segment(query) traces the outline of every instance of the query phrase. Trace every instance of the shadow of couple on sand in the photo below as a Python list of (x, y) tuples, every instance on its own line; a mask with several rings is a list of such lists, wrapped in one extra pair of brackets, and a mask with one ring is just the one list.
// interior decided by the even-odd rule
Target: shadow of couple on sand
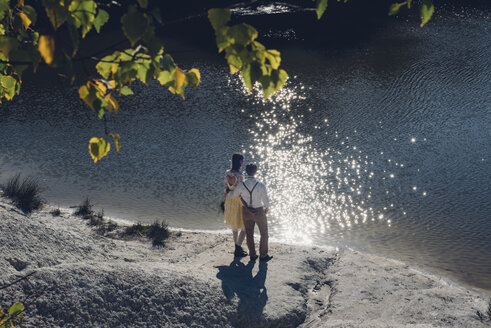
[(228, 300), (232, 300), (236, 295), (239, 299), (237, 311), (239, 321), (250, 321), (248, 322), (260, 321), (263, 317), (263, 311), (268, 299), (267, 291), (265, 285), (268, 267), (268, 263), (259, 261), (258, 273), (254, 277), (252, 271), (257, 261), (250, 261), (246, 264), (242, 263), (239, 258), (235, 258), (233, 262), (228, 266), (217, 266), (219, 271), (216, 277), (222, 281), (222, 289), (225, 296)]

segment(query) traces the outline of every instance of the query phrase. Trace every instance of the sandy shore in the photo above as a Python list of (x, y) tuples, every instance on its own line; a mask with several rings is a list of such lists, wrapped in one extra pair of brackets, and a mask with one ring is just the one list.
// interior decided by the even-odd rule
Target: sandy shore
[(380, 257), (347, 250), (339, 252), (323, 248), (295, 246), (271, 243), (270, 248), (274, 259), (267, 263), (233, 260), (230, 235), (195, 232), (173, 232), (164, 248), (156, 249), (146, 240), (127, 240), (98, 234), (82, 220), (63, 209), (61, 216), (52, 217), (49, 206), (29, 216), (25, 215), (0, 196), (0, 287), (32, 272), (32, 276), (10, 287), (0, 290), (0, 300), (3, 305), (30, 295), (26, 302), (25, 327), (327, 327), (487, 327), (491, 321), (480, 321), (475, 311), (486, 312), (490, 295), (477, 294), (436, 276), (421, 272), (405, 264)]

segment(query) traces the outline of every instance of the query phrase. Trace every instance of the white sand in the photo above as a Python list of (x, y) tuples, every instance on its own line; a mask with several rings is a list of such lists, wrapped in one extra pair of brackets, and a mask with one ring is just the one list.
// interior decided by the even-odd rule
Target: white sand
[(0, 198), (0, 287), (34, 271), (33, 276), (0, 292), (0, 302), (4, 305), (34, 293), (26, 302), (25, 327), (298, 327), (484, 327), (491, 322), (480, 322), (475, 311), (486, 312), (490, 294), (480, 295), (439, 278), (416, 270), (405, 264), (375, 256), (346, 250), (338, 253), (325, 249), (271, 243), (269, 252), (275, 257), (269, 263), (249, 262), (247, 258), (234, 262), (231, 235), (190, 232), (173, 233), (163, 249), (154, 249), (149, 241), (125, 240), (100, 236), (82, 220), (65, 210), (60, 217), (53, 217), (48, 206), (28, 217), (17, 210), (5, 198)]

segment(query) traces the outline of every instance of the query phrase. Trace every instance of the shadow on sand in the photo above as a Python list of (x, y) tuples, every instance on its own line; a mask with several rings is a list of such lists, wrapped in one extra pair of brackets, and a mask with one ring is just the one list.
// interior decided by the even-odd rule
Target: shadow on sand
[(259, 262), (259, 270), (254, 277), (252, 271), (256, 262), (251, 260), (246, 265), (236, 258), (229, 266), (217, 266), (218, 269), (217, 278), (222, 281), (222, 289), (225, 296), (231, 301), (236, 295), (239, 300), (237, 310), (238, 322), (249, 323), (263, 321), (263, 310), (268, 300), (267, 291), (265, 285), (268, 267), (266, 262)]

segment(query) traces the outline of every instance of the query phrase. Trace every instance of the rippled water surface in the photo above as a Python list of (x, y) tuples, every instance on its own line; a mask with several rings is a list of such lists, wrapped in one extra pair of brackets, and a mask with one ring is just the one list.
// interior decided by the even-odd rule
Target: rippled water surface
[(291, 77), (284, 89), (270, 100), (263, 101), (259, 92), (247, 95), (239, 79), (228, 76), (224, 65), (195, 62), (202, 72), (203, 84), (195, 91), (190, 89), (184, 102), (156, 84), (135, 88), (137, 95), (123, 99), (119, 119), (109, 121), (109, 129), (121, 133), (123, 147), (119, 155), (114, 152), (97, 164), (92, 164), (87, 149), (88, 139), (103, 134), (103, 125), (80, 103), (75, 90), (48, 89), (44, 86), (26, 86), (21, 97), (1, 107), (0, 126), (0, 183), (18, 171), (40, 177), (46, 189), (45, 196), (50, 203), (62, 206), (77, 205), (86, 194), (108, 215), (145, 223), (163, 217), (173, 226), (201, 229), (223, 229), (219, 204), (222, 199), (222, 181), (231, 153), (243, 150), (247, 160), (259, 162), (260, 177), (267, 183), (274, 204), (270, 215), (271, 237), (292, 242), (352, 246), (424, 266), (480, 288), (491, 290), (491, 168), (490, 164), (491, 120), (491, 57), (490, 20), (486, 13), (477, 12), (470, 15), (441, 17), (423, 30), (413, 23), (397, 22), (368, 42), (338, 54), (289, 48), (282, 51), (285, 66)]

